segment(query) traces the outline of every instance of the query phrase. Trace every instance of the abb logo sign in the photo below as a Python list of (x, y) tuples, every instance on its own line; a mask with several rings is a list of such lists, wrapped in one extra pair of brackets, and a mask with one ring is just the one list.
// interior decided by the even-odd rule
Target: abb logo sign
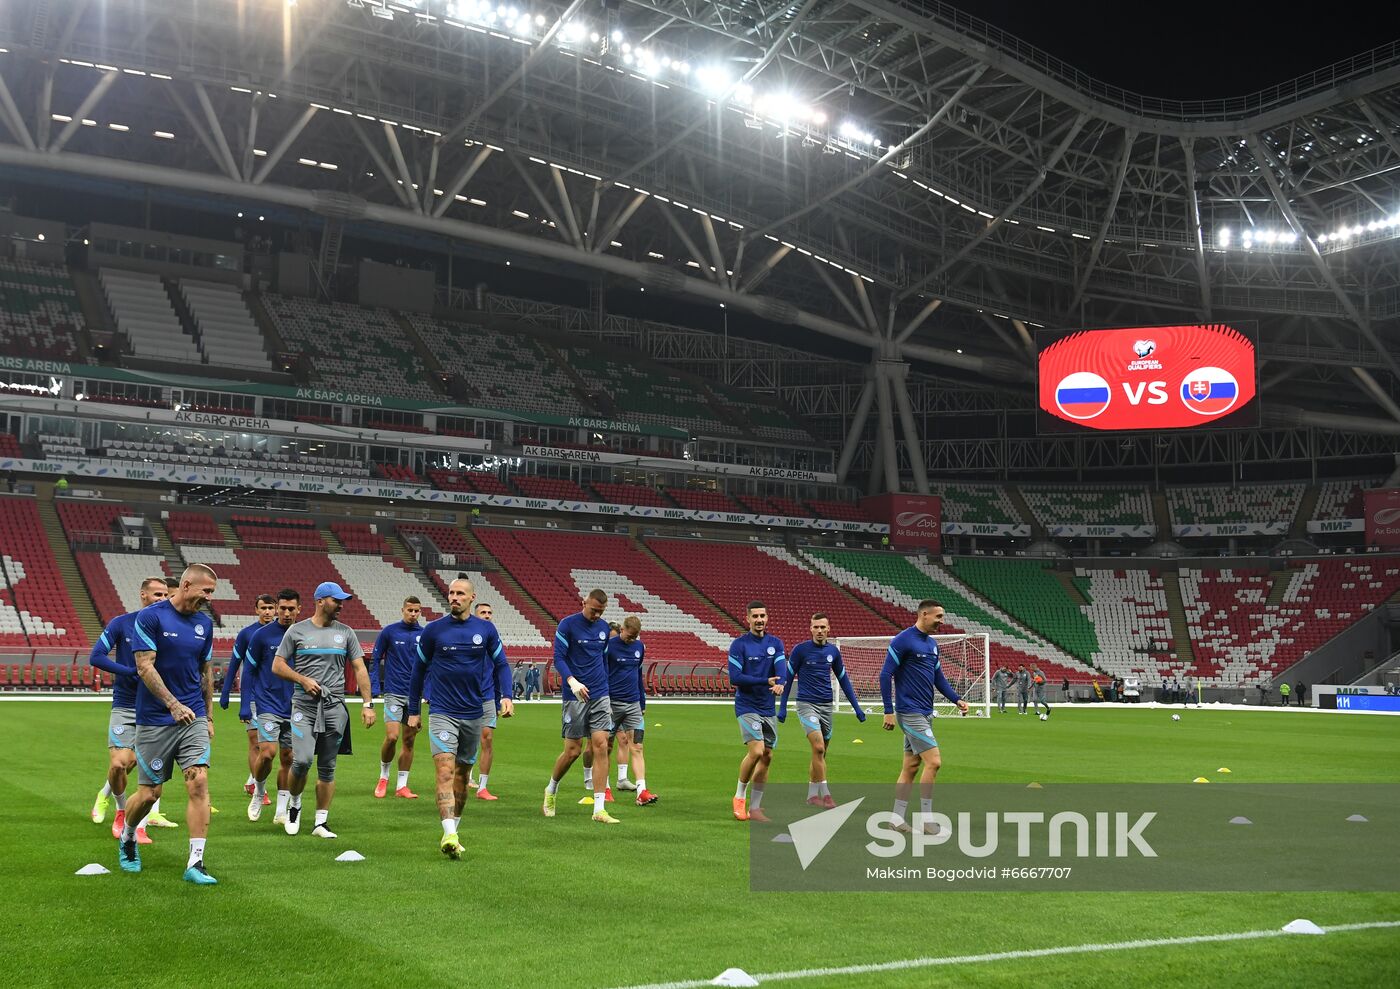
[(890, 543), (895, 546), (925, 549), (937, 553), (941, 545), (941, 499), (934, 496), (898, 494), (888, 494), (864, 499), (863, 505), (874, 519), (888, 521), (890, 528)]
[(1367, 543), (1387, 548), (1400, 547), (1400, 489), (1373, 489), (1364, 491), (1364, 506)]

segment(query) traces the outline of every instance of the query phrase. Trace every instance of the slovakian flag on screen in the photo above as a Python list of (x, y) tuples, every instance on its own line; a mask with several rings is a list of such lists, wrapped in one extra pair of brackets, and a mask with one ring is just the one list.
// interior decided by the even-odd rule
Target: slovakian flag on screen
[(1063, 414), (1073, 419), (1083, 420), (1096, 417), (1108, 407), (1111, 397), (1110, 385), (1103, 377), (1091, 372), (1080, 371), (1069, 374), (1060, 381), (1056, 390), (1056, 404)]
[(1230, 372), (1218, 367), (1201, 367), (1189, 373), (1183, 381), (1181, 387), (1182, 400), (1188, 409), (1201, 415), (1217, 415), (1229, 409), (1235, 402), (1238, 396), (1238, 387), (1236, 379)]

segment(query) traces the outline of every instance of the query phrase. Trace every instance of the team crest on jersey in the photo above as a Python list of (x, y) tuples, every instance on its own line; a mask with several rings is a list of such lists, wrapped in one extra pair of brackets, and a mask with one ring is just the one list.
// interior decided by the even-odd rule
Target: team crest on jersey
[(266, 722), (264, 725), (264, 730), (269, 733), (272, 733), (275, 729), (275, 722)]
[(113, 728), (113, 733), (118, 736), (120, 736), (124, 734), (127, 728), (123, 725), (118, 725)]
[(151, 765), (152, 770), (157, 772), (163, 769), (164, 763), (162, 759), (159, 758), (152, 760)]
[(825, 655), (825, 660), (829, 666), (834, 663), (834, 657), (830, 654)]
[(775, 647), (769, 646), (766, 651), (768, 655), (773, 656), (776, 652)]
[(446, 731), (441, 731), (437, 734), (440, 741), (447, 742), (449, 738), (449, 733)]
[(634, 650), (634, 658), (640, 659), (642, 656), (641, 650)]
[(472, 636), (472, 641), (474, 645), (478, 645), (482, 644), (483, 640), (482, 636), (480, 634), (476, 634)]
[(292, 720), (296, 722), (301, 722), (303, 719), (303, 713), (299, 711), (293, 713)]
[(598, 634), (599, 641), (600, 640), (606, 641), (607, 636), (606, 632), (602, 631), (601, 630)]
[(202, 637), (206, 634), (202, 625), (196, 625), (194, 630), (196, 635)]
[(335, 645), (340, 645), (344, 644), (345, 640), (344, 636), (340, 634), (336, 634), (333, 640)]

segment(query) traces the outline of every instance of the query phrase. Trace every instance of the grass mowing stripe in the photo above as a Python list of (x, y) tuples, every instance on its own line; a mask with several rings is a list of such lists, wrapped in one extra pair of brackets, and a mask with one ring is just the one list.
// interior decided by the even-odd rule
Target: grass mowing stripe
[[(757, 974), (752, 977), (759, 983), (837, 976), (860, 975), (941, 966), (1042, 958), (1068, 955), (1128, 951), (1149, 948), (1264, 939), (1293, 935), (1281, 929), (1271, 929), (1228, 933), (1075, 945), (980, 954), (909, 959), (878, 963)], [(1400, 921), (1370, 921), (1323, 927), (1325, 933), (1394, 928), (1400, 928)], [(713, 979), (694, 980), (633, 986), (625, 989), (697, 989), (714, 984)]]

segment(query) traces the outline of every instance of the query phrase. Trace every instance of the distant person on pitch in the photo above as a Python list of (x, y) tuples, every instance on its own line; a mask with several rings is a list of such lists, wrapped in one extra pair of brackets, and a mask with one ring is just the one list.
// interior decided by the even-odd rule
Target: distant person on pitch
[[(492, 801), (499, 799), (488, 790), (488, 777), (492, 770), (494, 754), (494, 733), (501, 708), (501, 694), (493, 679), (489, 685), (491, 695), (483, 705), (481, 716), (482, 723), (480, 753), (478, 764), (479, 780), (471, 780), (472, 765), (468, 767), (468, 785), (476, 790), (476, 797), (481, 800)], [(494, 606), (486, 602), (476, 602), (473, 608), (473, 614), (484, 622), (493, 623)], [(513, 700), (515, 696), (512, 677), (512, 689), (507, 695)]]
[[(607, 766), (608, 737), (613, 726), (605, 655), (608, 639), (608, 624), (601, 619), (607, 604), (607, 594), (600, 589), (592, 589), (581, 601), (581, 611), (566, 617), (556, 630), (553, 662), (561, 678), (563, 750), (555, 762), (542, 804), (542, 815), (549, 818), (555, 817), (559, 782), (578, 758), (586, 741), (595, 764)], [(593, 821), (605, 824), (620, 823), (606, 809), (607, 792), (593, 782)]]
[(955, 704), (963, 715), (967, 714), (968, 704), (959, 697), (942, 671), (938, 643), (934, 637), (944, 618), (945, 610), (936, 600), (926, 599), (919, 603), (915, 625), (897, 635), (892, 641), (879, 677), (884, 712), (883, 729), (892, 731), (898, 726), (903, 733), (903, 761), (897, 781), (893, 812), (900, 822), (895, 828), (906, 833), (912, 831), (906, 816), (916, 774), (920, 783), (920, 816), (915, 820), (925, 834), (936, 834), (936, 827), (928, 822), (932, 812), (932, 794), (937, 774), (941, 767), (941, 754), (930, 723), (934, 706), (935, 689)]
[(811, 616), (811, 639), (796, 646), (789, 661), (790, 672), (783, 690), (778, 722), (785, 722), (788, 702), (794, 682), (798, 683), (797, 714), (812, 749), (807, 804), (834, 808), (835, 803), (828, 786), (826, 756), (832, 732), (834, 701), (831, 680), (836, 677), (859, 722), (864, 722), (866, 718), (844, 666), (842, 657), (836, 645), (828, 641), (831, 629), (829, 617), (820, 611)]
[(431, 685), (432, 707), (428, 722), (428, 735), (436, 771), (436, 798), (442, 830), (440, 849), (449, 859), (458, 860), (463, 850), (457, 833), (466, 800), (468, 775), (478, 753), (482, 732), (488, 720), (495, 721), (497, 697), (504, 717), (513, 716), (509, 663), (494, 624), (470, 612), (475, 592), (469, 579), (457, 578), (448, 587), (449, 614), (432, 621), (423, 631), (417, 647), (419, 662), (415, 665), (407, 699), (407, 726), (421, 728), (421, 701), (426, 685)]
[[(136, 734), (135, 705), (139, 679), (133, 651), (133, 625), (140, 610), (167, 597), (169, 590), (164, 577), (148, 577), (142, 581), (138, 594), (140, 607), (135, 611), (118, 616), (110, 621), (90, 653), (89, 665), (113, 675), (112, 701), (107, 737), (109, 760), (107, 778), (92, 807), (91, 818), (94, 823), (102, 824), (111, 802), (115, 800), (117, 808), (112, 827), (113, 838), (120, 838), (126, 815), (128, 775), (136, 768), (135, 748)], [(143, 825), (134, 834), (139, 845), (152, 843)], [(115, 661), (110, 655), (114, 650), (116, 654)]]
[(1031, 676), (1024, 664), (1020, 664), (1015, 679), (1018, 698), (1018, 714), (1028, 714), (1028, 699), (1031, 681)]
[(1013, 679), (1012, 674), (1004, 667), (998, 669), (992, 679), (992, 685), (995, 695), (999, 713), (1005, 713), (1006, 696)]
[(1038, 666), (1033, 666), (1030, 672), (1032, 684), (1034, 712), (1038, 713), (1041, 706), (1045, 707), (1045, 716), (1049, 715), (1051, 710), (1046, 700), (1046, 678)]
[(296, 684), (292, 704), (293, 762), (289, 788), (291, 797), (284, 829), (289, 836), (299, 833), (301, 821), (301, 799), (314, 757), (317, 764), (316, 805), (313, 836), (329, 840), (338, 837), (328, 826), (328, 816), (335, 790), (335, 768), (342, 737), (348, 730), (348, 712), (344, 703), (347, 661), (353, 665), (362, 700), (362, 722), (367, 729), (376, 721), (369, 675), (363, 660), (363, 650), (352, 629), (337, 620), (344, 601), (352, 597), (336, 583), (328, 581), (319, 584), (314, 593), (315, 611), (311, 618), (289, 626), (273, 660), (272, 673)]
[[(593, 787), (593, 752), (591, 746), (585, 746), (582, 755), (582, 761), (584, 769), (584, 789), (592, 793)], [(621, 633), (621, 624), (611, 620), (608, 624), (608, 640), (610, 641)], [(607, 772), (605, 772), (605, 802), (613, 803), (613, 797), (610, 786), (607, 786)], [(587, 798), (583, 798), (578, 802), (585, 805), (589, 802)], [(609, 744), (609, 752), (611, 753), (612, 736), (610, 733)]]
[(127, 816), (119, 842), (119, 867), (125, 872), (140, 873), (141, 863), (135, 832), (160, 795), (177, 762), (181, 768), (189, 799), (186, 819), (191, 835), (184, 880), (199, 885), (217, 884), (203, 864), (210, 812), (207, 774), (214, 728), (209, 718), (213, 697), (212, 662), (213, 620), (200, 609), (213, 596), (218, 581), (211, 567), (192, 563), (181, 575), (179, 586), (166, 600), (157, 601), (139, 612), (132, 626), (134, 661), (140, 677), (136, 698), (136, 758), (139, 769), (139, 793), (127, 804)]
[(380, 749), (380, 774), (374, 790), (375, 799), (387, 796), (389, 775), (392, 768), (398, 743), (402, 735), (402, 750), (399, 754), (395, 797), (414, 800), (418, 796), (407, 786), (414, 757), (414, 742), (418, 731), (403, 724), (406, 716), (405, 706), (410, 681), (417, 662), (417, 647), (422, 630), (419, 622), (422, 610), (420, 598), (408, 595), (401, 605), (401, 619), (383, 628), (376, 639), (370, 663), (372, 691), (377, 687), (383, 699), (385, 714), (385, 737)]
[[(645, 759), (643, 747), (645, 728), (645, 644), (640, 640), (641, 622), (637, 616), (628, 616), (623, 622), (619, 634), (609, 639), (606, 652), (613, 731), (617, 743), (618, 789), (637, 791), (636, 805), (646, 806), (657, 802), (659, 798), (647, 788)], [(629, 764), (636, 772), (636, 782), (628, 781)]]
[[(785, 647), (780, 639), (766, 632), (769, 618), (765, 603), (756, 600), (749, 603), (745, 613), (750, 632), (734, 640), (730, 647), (728, 658), (728, 677), (735, 688), (735, 712), (747, 750), (740, 766), (737, 790), (733, 799), (732, 812), (736, 820), (766, 823), (770, 820), (761, 808), (773, 752), (778, 742), (775, 698), (782, 694), (788, 675)], [(745, 800), (745, 788), (749, 787), (749, 800)]]
[[(230, 660), (225, 673), (219, 701), (220, 708), (226, 710), (230, 702), (230, 693), (234, 681), (243, 667), (249, 644), (254, 634), (274, 620), (277, 613), (277, 600), (271, 594), (261, 594), (255, 601), (255, 621), (242, 628), (235, 638)], [(259, 747), (257, 730), (253, 720), (250, 691), (240, 686), (239, 718), (244, 724), (248, 740), (248, 760), (249, 772), (244, 788), (247, 795), (252, 795), (255, 783), (254, 768), (257, 762)]]
[(1287, 682), (1282, 682), (1280, 685), (1280, 693), (1282, 706), (1289, 706), (1291, 688)]
[(248, 808), (248, 818), (255, 822), (260, 819), (262, 808), (267, 802), (266, 785), (275, 758), (279, 762), (276, 780), (277, 796), (273, 824), (285, 826), (290, 802), (290, 779), (293, 754), (292, 709), (293, 683), (272, 673), (273, 660), (288, 628), (297, 622), (302, 608), (299, 592), (291, 588), (284, 588), (277, 593), (277, 620), (258, 629), (249, 642), (244, 654), (242, 696), (248, 698), (258, 742), (258, 752), (254, 768), (254, 789)]

